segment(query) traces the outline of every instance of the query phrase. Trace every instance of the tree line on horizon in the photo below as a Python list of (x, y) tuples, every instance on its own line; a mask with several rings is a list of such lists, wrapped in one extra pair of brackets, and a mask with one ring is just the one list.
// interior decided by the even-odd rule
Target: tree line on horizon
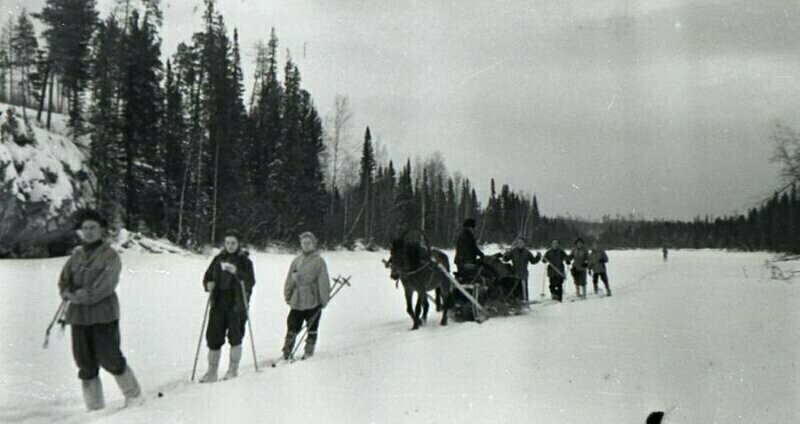
[[(100, 19), (95, 0), (48, 0), (40, 12), (30, 15), (24, 11), (5, 26), (0, 43), (0, 100), (34, 109), (40, 122), (54, 112), (67, 112), (71, 136), (91, 139), (90, 167), (95, 176), (92, 205), (108, 216), (117, 228), (125, 228), (194, 248), (218, 242), (221, 232), (233, 227), (241, 232), (248, 243), (258, 246), (294, 244), (299, 232), (314, 231), (327, 246), (385, 247), (411, 229), (422, 229), (434, 246), (453, 247), (465, 218), (477, 219), (479, 239), (485, 243), (507, 243), (523, 235), (532, 246), (543, 247), (556, 238), (569, 245), (578, 236), (611, 248), (678, 247), (799, 251), (800, 201), (794, 185), (745, 215), (685, 222), (614, 219), (596, 223), (541, 215), (537, 199), (490, 180), (489, 198), (482, 205), (469, 178), (448, 171), (440, 154), (399, 164), (378, 156), (370, 127), (365, 128), (357, 160), (347, 164), (351, 178), (344, 176), (341, 133), (348, 117), (339, 97), (332, 119), (323, 120), (310, 92), (303, 87), (300, 70), (287, 49), (282, 62), (277, 34), (273, 28), (265, 43), (257, 44), (253, 92), (246, 102), (238, 30), (229, 31), (213, 0), (205, 0), (201, 28), (163, 62), (160, 32), (163, 18), (158, 0), (119, 1), (109, 15)], [(40, 43), (30, 19), (39, 19), (44, 26)]]

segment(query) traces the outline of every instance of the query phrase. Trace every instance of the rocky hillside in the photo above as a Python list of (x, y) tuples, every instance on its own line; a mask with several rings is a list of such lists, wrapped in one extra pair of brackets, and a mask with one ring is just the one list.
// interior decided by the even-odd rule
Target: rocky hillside
[[(71, 140), (66, 129), (66, 116), (54, 115), (50, 131), (35, 120), (35, 111), (0, 103), (0, 257), (38, 257), (64, 254), (71, 245), (68, 218), (73, 212), (91, 199), (91, 173), (88, 168), (88, 139)], [(27, 120), (22, 116), (27, 113)]]

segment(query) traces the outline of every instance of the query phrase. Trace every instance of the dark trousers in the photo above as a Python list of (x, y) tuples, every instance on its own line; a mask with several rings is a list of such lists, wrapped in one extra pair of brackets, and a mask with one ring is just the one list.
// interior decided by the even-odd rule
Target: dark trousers
[(73, 357), (79, 369), (78, 377), (82, 380), (90, 380), (98, 376), (99, 366), (114, 375), (122, 375), (126, 368), (126, 360), (120, 349), (121, 339), (117, 320), (109, 323), (89, 325), (72, 325), (71, 328)]
[(553, 276), (549, 278), (550, 283), (549, 287), (552, 299), (559, 301), (562, 301), (563, 295), (563, 285), (564, 279), (559, 276)]
[(299, 333), (302, 328), (304, 321), (308, 327), (308, 332), (316, 334), (319, 326), (321, 315), (321, 310), (320, 305), (314, 308), (306, 310), (300, 310), (292, 309), (289, 314), (287, 320), (287, 328), (290, 333)]
[(597, 293), (598, 291), (598, 279), (602, 280), (606, 289), (606, 292), (610, 292), (609, 282), (608, 277), (606, 272), (599, 273), (595, 272), (593, 275), (592, 280), (593, 278), (594, 292)]
[(225, 343), (226, 334), (231, 347), (241, 345), (244, 333), (244, 325), (246, 321), (243, 313), (230, 309), (215, 309), (211, 308), (210, 315), (206, 335), (207, 344), (209, 349), (214, 350), (220, 349)]

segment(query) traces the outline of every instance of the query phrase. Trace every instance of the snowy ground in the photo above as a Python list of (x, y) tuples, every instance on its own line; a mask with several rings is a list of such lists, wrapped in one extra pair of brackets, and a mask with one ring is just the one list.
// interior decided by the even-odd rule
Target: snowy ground
[[(48, 350), (41, 349), (45, 328), (58, 303), (54, 282), (65, 259), (0, 261), (0, 422), (37, 422), (202, 423), (209, 422), (338, 423), (492, 423), (643, 423), (649, 411), (672, 409), (669, 423), (773, 423), (800, 422), (800, 394), (797, 364), (800, 350), (799, 285), (764, 279), (763, 264), (768, 255), (711, 251), (674, 251), (665, 264), (657, 251), (610, 252), (613, 297), (532, 308), (528, 315), (491, 319), (484, 324), (456, 323), (440, 328), (437, 314), (419, 331), (411, 332), (402, 297), (380, 264), (381, 253), (327, 252), (331, 274), (353, 275), (353, 285), (334, 300), (323, 316), (318, 355), (311, 361), (270, 369), (265, 361), (276, 358), (283, 338), (286, 309), (280, 294), (290, 255), (255, 254), (257, 284), (252, 302), (256, 346), (264, 371), (255, 374), (248, 338), (240, 379), (211, 385), (188, 384), (206, 299), (199, 282), (209, 259), (197, 256), (161, 255), (130, 252), (123, 255), (125, 270), (121, 288), (123, 349), (150, 399), (141, 407), (117, 412), (122, 400), (110, 374), (102, 373), (108, 405), (105, 411), (84, 413), (67, 334), (54, 333)], [(530, 288), (536, 297), (541, 290), (543, 267), (534, 266)], [(205, 347), (199, 371), (204, 371)]]

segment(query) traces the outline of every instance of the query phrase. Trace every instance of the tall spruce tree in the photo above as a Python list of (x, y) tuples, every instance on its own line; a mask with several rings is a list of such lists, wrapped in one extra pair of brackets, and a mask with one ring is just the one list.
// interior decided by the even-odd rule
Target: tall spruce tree
[(92, 36), (96, 27), (98, 15), (95, 6), (95, 0), (47, 0), (45, 5), (41, 12), (35, 16), (40, 19), (47, 27), (43, 33), (48, 45), (50, 58), (56, 71), (61, 77), (61, 81), (64, 87), (68, 91), (70, 100), (69, 115), (69, 125), (74, 136), (81, 135), (84, 129), (84, 92), (87, 86), (90, 74), (88, 55)]
[(109, 217), (115, 225), (121, 225), (125, 215), (124, 187), (120, 172), (124, 167), (124, 154), (121, 137), (121, 123), (115, 107), (117, 84), (121, 70), (118, 61), (114, 60), (116, 54), (122, 47), (122, 32), (115, 18), (112, 16), (99, 24), (97, 34), (94, 40), (92, 70), (92, 93), (93, 103), (90, 110), (91, 140), (91, 152), (89, 164), (96, 178), (94, 187), (95, 207)]
[(360, 163), (360, 190), (359, 188), (361, 208), (360, 213), (363, 225), (363, 231), (362, 235), (365, 241), (369, 243), (371, 236), (371, 219), (374, 176), (376, 165), (374, 150), (370, 128), (366, 127)]

